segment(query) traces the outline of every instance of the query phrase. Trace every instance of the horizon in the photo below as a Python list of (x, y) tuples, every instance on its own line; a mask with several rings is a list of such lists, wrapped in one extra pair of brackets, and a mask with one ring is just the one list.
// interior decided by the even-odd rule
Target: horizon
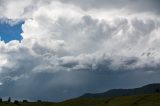
[[(83, 94), (76, 97), (69, 98), (64, 100), (59, 101), (55, 101), (41, 100), (39, 99), (35, 100), (31, 100), (27, 98), (21, 98), (7, 97), (0, 97), (1, 100), (2, 98), (2, 102), (8, 101), (8, 98), (11, 98), (11, 102), (14, 103), (15, 99), (16, 100), (20, 102), (23, 102), (23, 100), (27, 100), (27, 102), (37, 102), (39, 100), (43, 102), (54, 102), (52, 103), (56, 102), (54, 103), (59, 103), (70, 100), (78, 98), (82, 98), (80, 97), (83, 96), (86, 94), (100, 94), (98, 93), (102, 94), (100, 93), (105, 93), (112, 90), (122, 90), (120, 89), (127, 90), (131, 90), (135, 89), (139, 88), (137, 89), (150, 85), (158, 85), (156, 84), (160, 85), (160, 83), (149, 83), (151, 84), (147, 84), (135, 87), (131, 88), (132, 87), (128, 88), (112, 88), (104, 91), (96, 92), (93, 93), (87, 92)], [(148, 93), (151, 94), (153, 93)]]
[(133, 88), (154, 83), (160, 83), (160, 45), (159, 47), (160, 39), (160, 6), (160, 0), (76, 0), (22, 0), (0, 0), (0, 97), (25, 98), (30, 100), (61, 101), (80, 96), (86, 93), (92, 93), (101, 92), (116, 88)]

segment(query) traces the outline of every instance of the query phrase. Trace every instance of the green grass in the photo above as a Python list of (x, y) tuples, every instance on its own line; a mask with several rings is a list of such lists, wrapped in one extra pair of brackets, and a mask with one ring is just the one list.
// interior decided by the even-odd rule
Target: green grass
[(75, 99), (63, 102), (56, 105), (54, 106), (160, 106), (160, 94), (147, 94), (149, 95), (145, 95), (131, 96), (123, 96), (110, 98), (106, 98), (90, 99)]
[[(156, 93), (158, 94), (148, 94), (144, 95), (130, 96), (124, 96), (108, 98), (83, 98), (68, 100), (63, 102), (57, 103), (41, 102), (34, 102), (24, 103), (20, 103), (20, 106), (160, 106), (160, 94)], [(18, 106), (12, 103), (2, 102), (1, 104), (0, 102), (0, 106)]]

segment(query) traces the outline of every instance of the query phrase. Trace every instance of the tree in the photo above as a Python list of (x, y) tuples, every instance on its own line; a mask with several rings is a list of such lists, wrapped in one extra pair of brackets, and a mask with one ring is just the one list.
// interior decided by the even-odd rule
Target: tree
[(159, 89), (156, 89), (156, 93), (159, 93), (160, 91)]
[(9, 97), (8, 100), (8, 102), (11, 102), (11, 97)]

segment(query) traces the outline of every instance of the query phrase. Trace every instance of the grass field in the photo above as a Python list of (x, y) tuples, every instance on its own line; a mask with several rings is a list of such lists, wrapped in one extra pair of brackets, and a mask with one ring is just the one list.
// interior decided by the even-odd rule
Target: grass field
[[(20, 102), (20, 106), (160, 106), (160, 94), (156, 93), (158, 94), (137, 95), (139, 96), (124, 96), (108, 98), (98, 98), (94, 99), (94, 98), (87, 99), (83, 98), (77, 99), (68, 100), (63, 102), (57, 103), (41, 102), (38, 103), (38, 102), (21, 103)], [(12, 103), (2, 102), (1, 104), (0, 102), (0, 106), (18, 106)]]

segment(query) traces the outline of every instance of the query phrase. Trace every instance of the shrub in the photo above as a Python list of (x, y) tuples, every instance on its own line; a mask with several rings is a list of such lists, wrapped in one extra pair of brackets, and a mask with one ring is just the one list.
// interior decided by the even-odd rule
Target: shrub
[(159, 89), (156, 89), (156, 93), (159, 93), (160, 91)]
[(41, 100), (37, 100), (37, 102), (43, 102)]
[(28, 101), (27, 100), (23, 100), (23, 103), (27, 103)]
[(17, 99), (16, 101), (15, 99), (14, 104), (19, 105), (20, 105), (19, 101)]
[(1, 103), (3, 101), (1, 97), (0, 100)]

